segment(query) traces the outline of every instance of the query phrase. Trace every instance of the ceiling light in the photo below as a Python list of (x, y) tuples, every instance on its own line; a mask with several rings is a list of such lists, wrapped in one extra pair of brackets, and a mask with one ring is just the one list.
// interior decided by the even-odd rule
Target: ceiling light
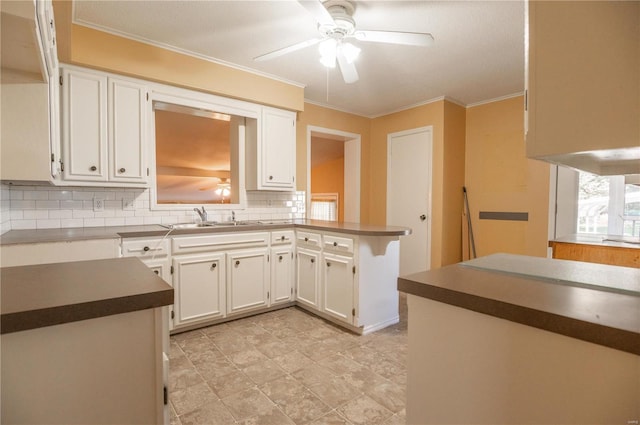
[(361, 50), (361, 49), (349, 43), (341, 43), (339, 47), (342, 53), (346, 59), (349, 63), (353, 63), (357, 58), (358, 57)]
[(320, 61), (325, 67), (330, 68), (335, 68), (336, 63), (337, 43), (337, 39), (330, 38), (323, 41), (319, 44), (319, 51), (321, 56)]

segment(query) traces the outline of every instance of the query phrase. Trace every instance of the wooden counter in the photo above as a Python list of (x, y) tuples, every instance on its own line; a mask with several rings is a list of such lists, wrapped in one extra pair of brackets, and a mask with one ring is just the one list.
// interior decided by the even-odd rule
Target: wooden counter
[(640, 241), (636, 239), (611, 236), (589, 235), (572, 235), (548, 242), (553, 251), (553, 258), (557, 259), (572, 260), (628, 267), (640, 268)]

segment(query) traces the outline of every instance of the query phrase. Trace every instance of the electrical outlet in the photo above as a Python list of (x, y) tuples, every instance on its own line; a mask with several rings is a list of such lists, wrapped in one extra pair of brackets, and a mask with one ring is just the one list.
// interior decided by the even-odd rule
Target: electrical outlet
[(93, 211), (96, 212), (104, 211), (104, 199), (97, 198), (93, 198)]
[(125, 210), (135, 210), (135, 200), (133, 199), (122, 199), (122, 209)]

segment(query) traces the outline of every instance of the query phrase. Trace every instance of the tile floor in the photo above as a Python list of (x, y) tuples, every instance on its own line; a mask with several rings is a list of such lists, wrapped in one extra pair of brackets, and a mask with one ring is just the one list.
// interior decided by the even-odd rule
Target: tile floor
[(170, 389), (171, 423), (184, 425), (199, 424), (271, 424), (276, 425), (299, 424), (347, 424), (405, 424), (407, 334), (406, 319), (406, 302), (401, 298), (401, 320), (399, 324), (365, 336), (357, 336), (295, 307), (284, 309), (172, 336), (170, 355)]

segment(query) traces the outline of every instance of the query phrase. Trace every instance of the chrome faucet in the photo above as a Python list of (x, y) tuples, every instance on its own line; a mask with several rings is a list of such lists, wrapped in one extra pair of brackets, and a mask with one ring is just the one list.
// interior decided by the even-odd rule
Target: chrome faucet
[(202, 222), (206, 222), (207, 220), (207, 213), (203, 205), (201, 210), (196, 207), (194, 210), (199, 216)]

